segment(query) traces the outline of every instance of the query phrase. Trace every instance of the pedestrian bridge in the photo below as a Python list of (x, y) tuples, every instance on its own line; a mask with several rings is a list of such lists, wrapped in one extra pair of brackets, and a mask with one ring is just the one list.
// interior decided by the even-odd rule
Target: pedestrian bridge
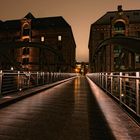
[[(40, 74), (40, 73), (36, 76), (37, 82), (33, 81), (34, 75), (32, 78), (31, 73), (24, 75), (22, 72), (21, 78), (19, 71), (16, 79), (20, 81), (17, 86), (17, 90), (13, 92), (7, 92), (6, 90), (2, 90), (3, 85), (1, 80), (0, 117), (0, 140), (140, 140), (140, 131), (139, 122), (135, 120), (130, 115), (125, 108), (121, 108), (122, 104), (129, 102), (124, 99), (126, 93), (114, 93), (113, 86), (114, 88), (119, 84), (115, 81), (121, 81), (125, 75), (119, 74), (120, 79), (116, 80), (118, 75), (109, 74), (111, 75), (103, 74), (98, 74), (94, 75), (92, 74), (85, 76), (81, 76), (73, 74), (66, 74), (59, 76), (55, 73), (48, 74), (48, 78), (44, 73)], [(109, 88), (109, 84), (112, 80), (112, 96), (108, 95), (107, 91), (104, 90), (99, 87), (100, 84)], [(134, 113), (139, 119), (139, 107), (135, 107)], [(6, 79), (8, 78), (13, 79), (11, 75), (7, 74), (10, 77), (4, 78), (4, 72), (1, 72), (1, 79)], [(136, 83), (137, 85), (139, 80), (136, 73), (136, 78), (134, 75), (130, 78), (137, 82)], [(118, 94), (120, 94), (121, 100), (119, 104), (114, 100), (119, 100)], [(23, 88), (23, 80), (29, 88)], [(8, 88), (12, 82), (5, 84)], [(120, 85), (124, 91), (125, 89), (121, 82)], [(134, 108), (127, 104), (131, 111)], [(127, 75), (126, 79), (129, 81), (128, 79), (130, 75)], [(104, 83), (106, 79), (108, 79), (108, 83)], [(38, 86), (31, 86), (34, 84), (38, 84)], [(44, 84), (41, 84), (41, 80), (42, 80)], [(114, 80), (116, 85), (113, 83)], [(26, 83), (26, 78), (28, 79)], [(119, 92), (121, 89), (119, 87)], [(138, 101), (135, 102), (138, 104)], [(45, 85), (45, 81), (47, 82)]]

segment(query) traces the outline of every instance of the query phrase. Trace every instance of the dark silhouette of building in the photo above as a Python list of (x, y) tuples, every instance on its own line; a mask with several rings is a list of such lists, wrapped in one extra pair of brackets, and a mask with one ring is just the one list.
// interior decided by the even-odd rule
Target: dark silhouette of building
[(118, 11), (112, 11), (108, 12), (91, 25), (89, 43), (89, 64), (90, 70), (91, 72), (95, 72), (108, 71), (108, 72), (113, 71), (125, 71), (138, 70), (140, 67), (140, 56), (137, 54), (128, 52), (128, 51), (123, 49), (121, 45), (109, 45), (103, 48), (100, 52), (100, 53), (96, 59), (97, 60), (93, 60), (93, 56), (95, 55), (95, 50), (96, 50), (99, 43), (108, 38), (110, 38), (116, 36), (125, 36), (129, 37), (140, 38), (140, 10), (123, 10), (121, 5), (118, 6)]
[[(24, 18), (16, 20), (8, 20), (4, 22), (0, 20), (0, 44), (6, 43), (7, 45), (6, 49), (4, 49), (4, 46), (0, 45), (0, 68), (3, 69), (9, 69), (12, 67), (15, 69), (19, 69), (31, 71), (40, 71), (63, 72), (74, 72), (75, 68), (75, 52), (76, 46), (71, 27), (61, 16), (55, 17), (36, 18), (30, 13), (28, 13)], [(10, 44), (14, 44), (15, 42), (15, 47), (10, 47)], [(18, 41), (18, 46), (17, 44)]]

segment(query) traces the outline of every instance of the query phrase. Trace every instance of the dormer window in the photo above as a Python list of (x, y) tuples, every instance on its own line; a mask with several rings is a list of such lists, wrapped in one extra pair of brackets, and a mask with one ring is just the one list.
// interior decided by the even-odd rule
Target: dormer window
[(23, 41), (30, 42), (31, 40), (31, 20), (29, 19), (23, 18), (21, 21), (21, 40)]
[(25, 24), (23, 27), (23, 34), (22, 32), (23, 36), (29, 36), (30, 34), (30, 29), (28, 24)]
[(128, 36), (128, 30), (129, 20), (127, 15), (125, 14), (127, 13), (123, 13), (123, 10), (121, 5), (118, 6), (118, 11), (114, 13), (116, 13), (114, 17), (111, 21), (112, 29), (112, 36), (117, 36), (122, 35), (120, 36), (124, 35), (122, 36)]
[(114, 29), (117, 30), (125, 30), (125, 24), (121, 21), (119, 21), (114, 24)]
[(114, 25), (115, 36), (117, 34), (125, 34), (126, 27), (124, 22), (122, 21), (117, 21)]

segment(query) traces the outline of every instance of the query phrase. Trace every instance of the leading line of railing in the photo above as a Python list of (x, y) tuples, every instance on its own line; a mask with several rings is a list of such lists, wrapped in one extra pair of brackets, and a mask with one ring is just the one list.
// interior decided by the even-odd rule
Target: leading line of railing
[(140, 72), (116, 72), (112, 73), (91, 73), (86, 75), (89, 77), (89, 78), (103, 89), (119, 102), (121, 106), (124, 106), (128, 110), (132, 112), (138, 117), (140, 117)]
[(2, 96), (13, 92), (17, 92), (23, 90), (37, 86), (48, 84), (49, 84), (66, 79), (76, 76), (76, 74), (74, 73), (66, 73), (48, 72), (29, 72), (11, 71), (2, 71), (1, 69), (0, 74), (0, 96)]

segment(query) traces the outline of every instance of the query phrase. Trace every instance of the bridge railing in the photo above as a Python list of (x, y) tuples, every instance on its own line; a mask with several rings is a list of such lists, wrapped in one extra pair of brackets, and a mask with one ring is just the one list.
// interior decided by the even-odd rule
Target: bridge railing
[(95, 73), (87, 74), (88, 77), (108, 93), (116, 100), (120, 103), (120, 105), (124, 107), (133, 114), (134, 114), (138, 117), (140, 117), (140, 72), (116, 72), (112, 73)]
[(2, 96), (11, 93), (16, 92), (30, 88), (42, 85), (49, 84), (59, 81), (76, 76), (76, 74), (74, 73), (66, 73), (48, 72), (29, 72), (11, 71), (2, 71), (1, 69), (0, 74), (0, 96)]

